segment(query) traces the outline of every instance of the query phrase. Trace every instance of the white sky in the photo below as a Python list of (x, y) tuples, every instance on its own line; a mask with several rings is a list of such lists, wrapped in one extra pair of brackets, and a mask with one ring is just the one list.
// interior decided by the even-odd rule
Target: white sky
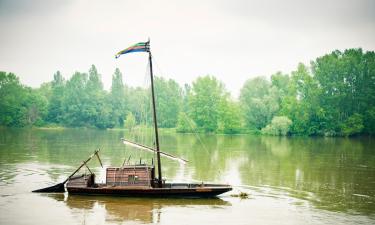
[(74, 71), (87, 72), (91, 64), (95, 64), (102, 77), (106, 90), (110, 87), (112, 74), (117, 66), (124, 74), (124, 82), (132, 86), (143, 85), (146, 72), (147, 55), (143, 53), (126, 54), (115, 61), (115, 53), (135, 43), (151, 38), (151, 47), (155, 62), (155, 73), (175, 80), (181, 84), (190, 83), (199, 76), (210, 74), (222, 81), (233, 95), (237, 96), (242, 85), (249, 78), (260, 75), (269, 76), (277, 71), (288, 73), (296, 68), (299, 61), (308, 64), (317, 57), (337, 49), (341, 50), (360, 47), (366, 50), (375, 51), (375, 0), (316, 0), (312, 1), (292, 0), (257, 1), (245, 0), (209, 0), (205, 1), (189, 0), (184, 1), (146, 0), (45, 0), (0, 0), (0, 71), (15, 72), (22, 82), (33, 87), (38, 87), (41, 83), (51, 81), (55, 71), (60, 70), (65, 78), (69, 78)]

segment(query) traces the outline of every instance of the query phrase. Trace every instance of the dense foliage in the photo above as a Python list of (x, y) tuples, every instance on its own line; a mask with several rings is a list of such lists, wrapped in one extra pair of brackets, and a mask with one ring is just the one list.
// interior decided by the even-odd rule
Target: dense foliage
[[(257, 77), (246, 81), (240, 92), (239, 101), (233, 100), (221, 82), (212, 76), (199, 77), (190, 85), (186, 84), (182, 87), (174, 80), (155, 77), (155, 85), (157, 105), (158, 126), (168, 128), (176, 128), (177, 132), (206, 132), (228, 133), (253, 132), (274, 135), (321, 135), (330, 136), (375, 135), (375, 52), (364, 52), (360, 49), (348, 49), (343, 52), (336, 51), (318, 58), (308, 66), (301, 64), (289, 74), (278, 72), (272, 75), (270, 80), (263, 77)], [(22, 85), (15, 74), (0, 72), (0, 125), (12, 127), (37, 126), (95, 127), (103, 129), (117, 127), (131, 129), (138, 125), (152, 126), (150, 89), (130, 87), (123, 83), (122, 73), (117, 68), (112, 76), (112, 85), (109, 92), (103, 89), (101, 76), (93, 64), (88, 73), (76, 72), (69, 80), (65, 80), (59, 71), (54, 74), (51, 82), (42, 84), (40, 88), (34, 89)]]
[(30, 125), (41, 125), (47, 113), (47, 101), (45, 97), (41, 95), (39, 91), (35, 91), (30, 88), (24, 86), (20, 83), (18, 78), (15, 74), (11, 73), (0, 72), (0, 124), (7, 126), (13, 126), (20, 127)]

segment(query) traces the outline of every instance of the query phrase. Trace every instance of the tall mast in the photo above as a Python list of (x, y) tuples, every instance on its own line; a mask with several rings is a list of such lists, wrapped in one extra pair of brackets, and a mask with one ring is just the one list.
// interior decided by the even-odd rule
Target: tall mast
[(152, 59), (151, 50), (149, 50), (149, 60), (150, 68), (151, 86), (152, 98), (153, 116), (154, 125), (156, 144), (157, 159), (158, 173), (158, 186), (161, 187), (162, 187), (162, 179), (161, 164), (160, 155), (159, 138), (158, 133), (157, 118), (156, 111), (155, 98), (154, 89), (153, 76)]

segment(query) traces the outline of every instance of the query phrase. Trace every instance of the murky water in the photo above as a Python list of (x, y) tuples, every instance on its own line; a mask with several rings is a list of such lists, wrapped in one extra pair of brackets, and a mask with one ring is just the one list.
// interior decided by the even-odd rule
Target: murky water
[[(226, 183), (234, 185), (234, 192), (224, 194), (215, 199), (148, 199), (140, 198), (69, 196), (65, 194), (41, 194), (31, 193), (32, 190), (61, 182), (85, 159), (97, 148), (101, 149), (100, 154), (104, 165), (120, 166), (125, 159), (134, 162), (145, 161), (151, 163), (152, 154), (135, 150), (121, 144), (120, 137), (124, 137), (151, 145), (150, 132), (141, 132), (129, 134), (125, 131), (69, 130), (0, 129), (0, 224), (185, 224), (351, 224), (375, 224), (375, 140), (368, 138), (353, 139), (337, 138), (285, 138), (242, 135), (233, 136), (215, 135), (186, 135), (162, 132), (161, 143), (163, 151), (180, 156), (190, 161), (187, 165), (181, 165), (168, 159), (163, 159), (163, 173), (168, 181), (184, 181)], [(98, 181), (104, 181), (104, 171), (95, 159), (89, 163), (90, 168), (96, 173)], [(242, 191), (250, 194), (248, 199), (240, 199), (229, 195)]]

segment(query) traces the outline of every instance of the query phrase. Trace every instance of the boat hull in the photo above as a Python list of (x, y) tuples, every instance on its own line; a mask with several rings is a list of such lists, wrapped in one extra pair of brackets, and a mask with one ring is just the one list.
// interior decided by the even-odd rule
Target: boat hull
[(96, 187), (67, 187), (68, 194), (79, 195), (97, 195), (116, 196), (139, 197), (166, 197), (189, 198), (207, 198), (214, 197), (221, 194), (232, 190), (232, 187), (228, 185), (214, 185), (206, 184), (202, 185), (188, 184), (180, 185), (171, 184), (167, 184), (162, 188), (145, 187), (139, 186), (113, 186), (99, 185)]

